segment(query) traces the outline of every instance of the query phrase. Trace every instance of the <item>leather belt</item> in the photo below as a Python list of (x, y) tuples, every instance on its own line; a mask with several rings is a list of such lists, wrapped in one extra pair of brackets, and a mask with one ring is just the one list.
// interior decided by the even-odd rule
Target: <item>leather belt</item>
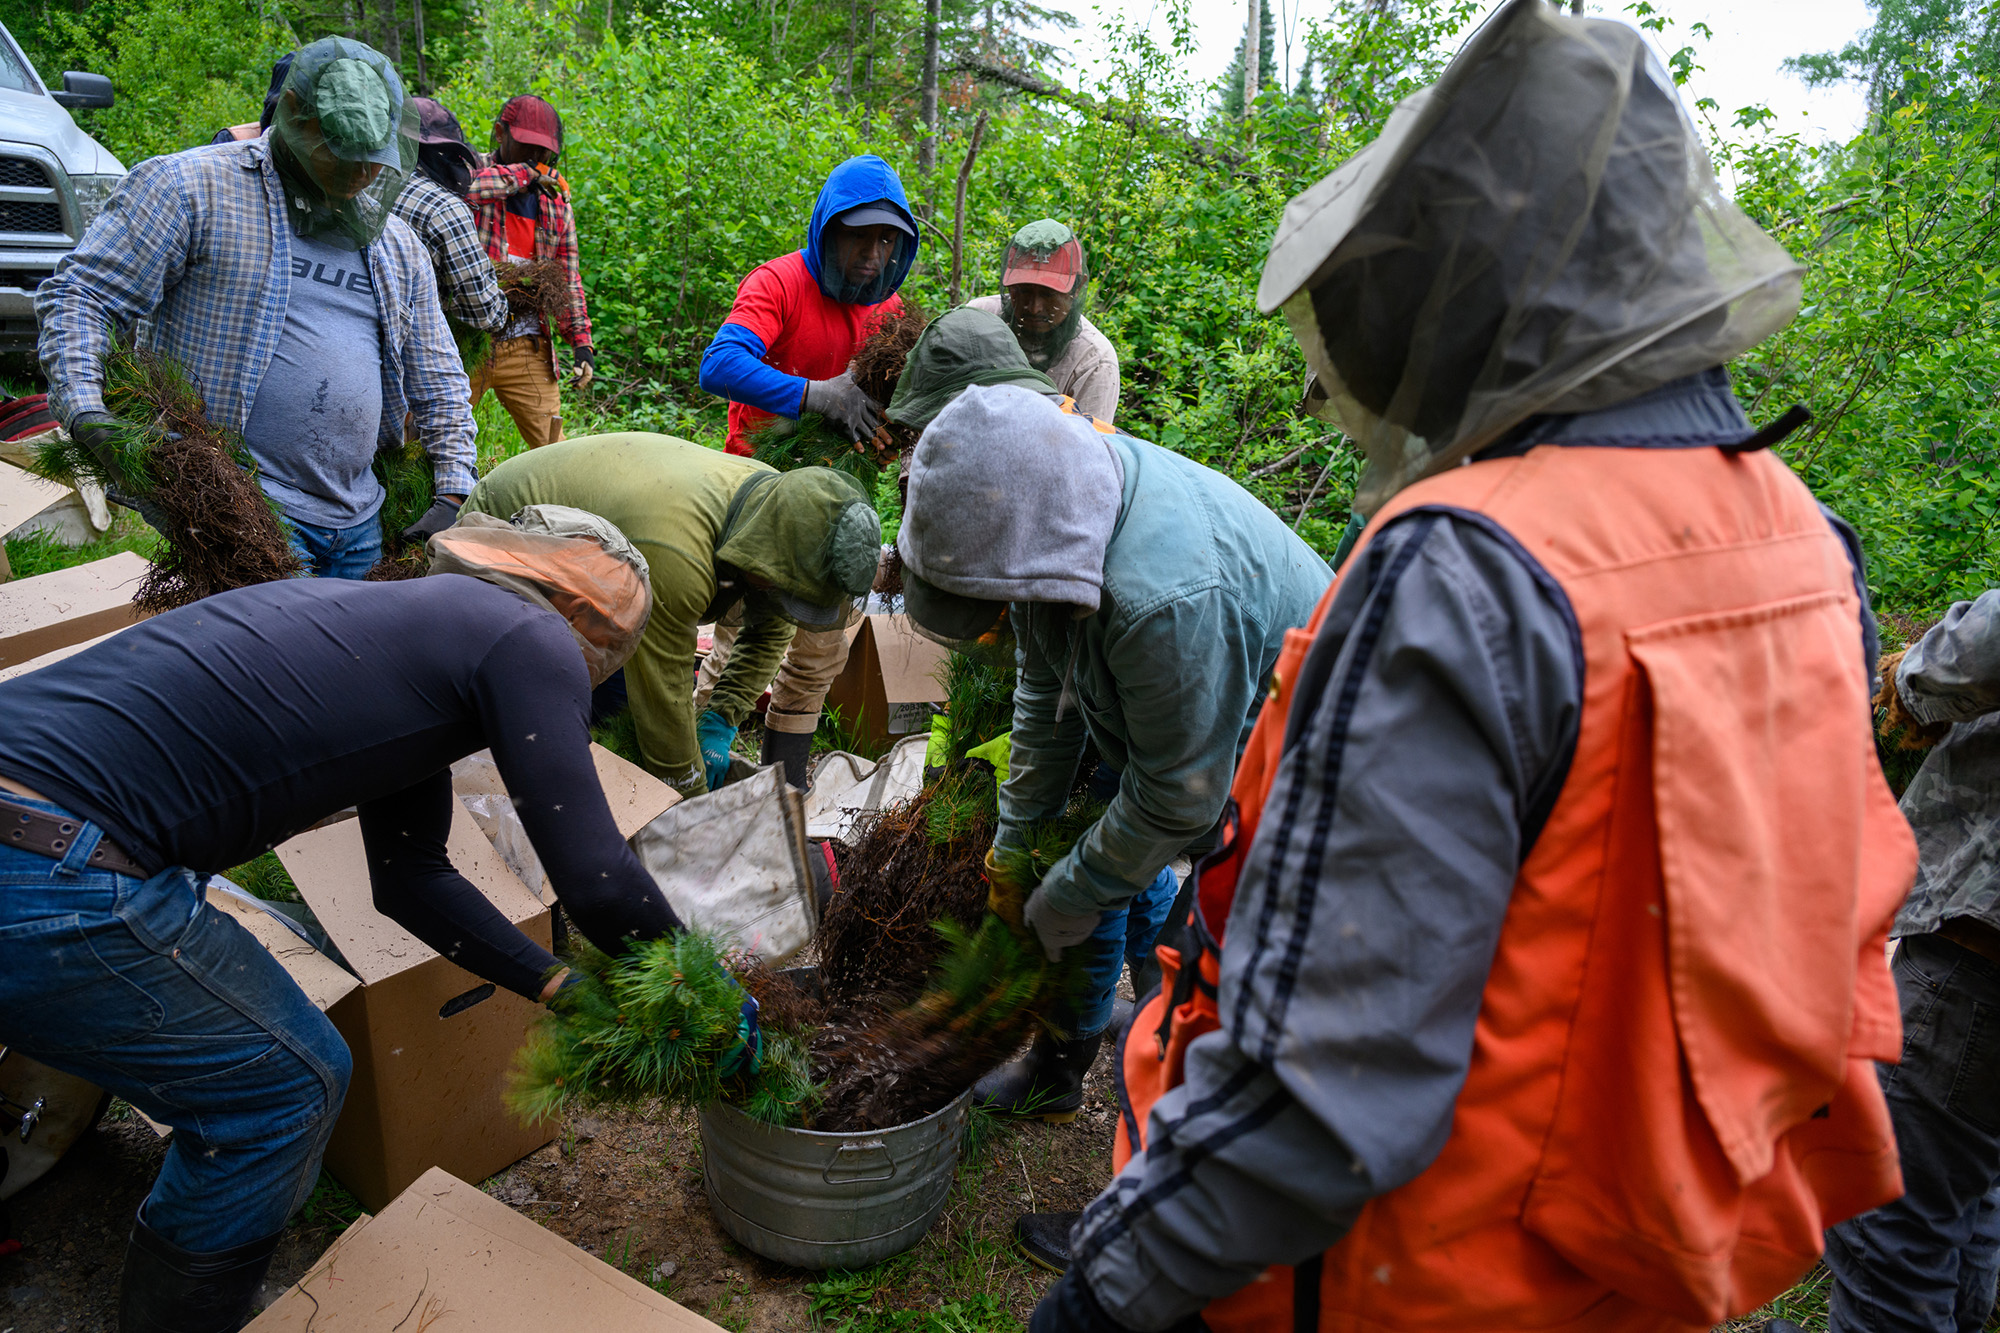
[(2000, 929), (1977, 918), (1960, 916), (1948, 920), (1934, 933), (2000, 966)]
[[(9, 846), (56, 859), (64, 858), (87, 822), (72, 816), (51, 814), (14, 801), (0, 793), (0, 845)], [(99, 840), (89, 859), (89, 867), (142, 879), (148, 878), (150, 874), (106, 835)]]

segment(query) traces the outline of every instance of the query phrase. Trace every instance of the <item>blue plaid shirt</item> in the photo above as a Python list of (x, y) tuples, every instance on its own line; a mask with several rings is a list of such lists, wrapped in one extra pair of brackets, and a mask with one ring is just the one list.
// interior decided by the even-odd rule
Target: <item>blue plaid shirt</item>
[[(103, 411), (102, 366), (114, 325), (181, 364), (201, 389), (212, 424), (241, 431), (281, 336), (290, 292), (290, 225), (266, 138), (195, 148), (135, 165), (81, 241), (36, 292), (40, 359), (49, 382), (51, 410), (65, 424), (84, 411)], [(468, 495), (476, 481), (475, 427), (468, 379), (444, 319), (428, 252), (409, 226), (395, 217), (365, 252), (380, 314), (382, 402), (380, 445), (400, 443), (407, 412), (433, 460), (439, 494)]]

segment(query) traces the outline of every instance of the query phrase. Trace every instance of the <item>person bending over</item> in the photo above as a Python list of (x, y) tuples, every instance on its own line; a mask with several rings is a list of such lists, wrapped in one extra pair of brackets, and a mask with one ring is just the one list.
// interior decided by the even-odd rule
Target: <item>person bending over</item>
[[(544, 526), (596, 532), (597, 539), (524, 535), (522, 565), (542, 601), (457, 573), (391, 583), (290, 579), (222, 593), (143, 622), (94, 648), (0, 686), (0, 1043), (119, 1095), (176, 1133), (129, 1237), (120, 1298), (123, 1333), (207, 1333), (238, 1328), (287, 1222), (311, 1191), (350, 1078), (350, 1054), (332, 1025), (248, 931), (202, 898), (207, 876), (250, 859), (345, 808), (356, 806), (377, 909), (463, 968), (529, 999), (546, 1000), (562, 980), (556, 960), (517, 929), (453, 867), (446, 849), (454, 806), (449, 765), (489, 747), (564, 908), (590, 941), (609, 952), (680, 928), (670, 905), (616, 830), (590, 756), (587, 720), (593, 674), (607, 674), (630, 649), (649, 606), (643, 560), (601, 520), (571, 512)], [(577, 569), (619, 591), (613, 603), (572, 595)]]

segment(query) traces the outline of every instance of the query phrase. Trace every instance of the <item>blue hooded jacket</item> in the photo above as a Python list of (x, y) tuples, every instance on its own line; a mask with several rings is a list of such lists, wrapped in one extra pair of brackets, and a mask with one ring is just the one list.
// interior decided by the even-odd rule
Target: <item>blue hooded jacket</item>
[[(901, 215), (914, 233), (919, 229), (895, 170), (877, 155), (858, 155), (834, 167), (814, 203), (802, 256), (825, 298), (853, 305), (876, 305), (889, 299), (906, 279), (920, 247), (920, 232), (870, 286), (858, 292), (848, 291), (825, 271), (824, 233), (839, 215), (868, 204), (885, 203)], [(764, 361), (770, 350), (761, 337), (742, 325), (724, 322), (703, 356), (699, 382), (705, 391), (782, 416), (795, 418), (800, 414), (805, 379), (778, 371)]]

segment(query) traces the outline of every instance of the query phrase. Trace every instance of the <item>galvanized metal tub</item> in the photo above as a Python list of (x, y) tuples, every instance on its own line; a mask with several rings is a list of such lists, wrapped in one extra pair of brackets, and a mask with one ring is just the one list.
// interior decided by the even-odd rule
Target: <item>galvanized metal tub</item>
[(704, 1107), (699, 1114), (706, 1191), (715, 1217), (730, 1237), (760, 1255), (805, 1269), (857, 1268), (878, 1262), (914, 1246), (941, 1213), (955, 1175), (971, 1094), (970, 1090), (928, 1117), (886, 1130), (837, 1133), (778, 1127), (759, 1122), (722, 1103)]

